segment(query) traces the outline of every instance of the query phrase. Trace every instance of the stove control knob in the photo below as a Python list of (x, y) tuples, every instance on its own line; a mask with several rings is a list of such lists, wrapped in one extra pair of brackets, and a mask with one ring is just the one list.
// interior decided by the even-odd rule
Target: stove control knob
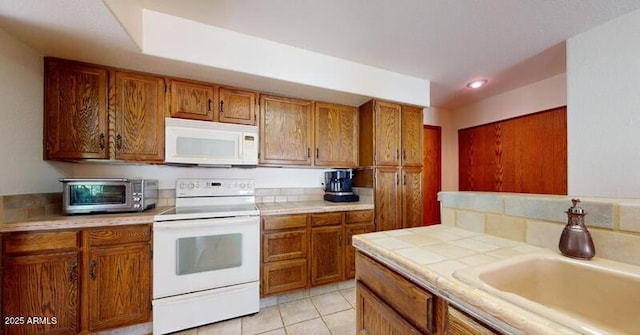
[(195, 188), (200, 188), (200, 184), (198, 183), (196, 183), (195, 186)]
[(241, 189), (244, 189), (246, 187), (245, 183), (240, 183), (239, 185)]
[(180, 183), (179, 187), (180, 189), (184, 189), (185, 188), (185, 184), (184, 183)]
[(188, 186), (189, 189), (193, 189), (194, 188), (194, 184), (193, 183), (189, 183)]

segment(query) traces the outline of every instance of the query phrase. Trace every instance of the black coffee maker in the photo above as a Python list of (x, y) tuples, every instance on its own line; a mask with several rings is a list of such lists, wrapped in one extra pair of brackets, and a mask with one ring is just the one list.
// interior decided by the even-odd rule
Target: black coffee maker
[(359, 196), (353, 193), (352, 188), (352, 180), (353, 174), (352, 170), (334, 170), (325, 172), (324, 190), (325, 190), (324, 200), (335, 202), (353, 202), (359, 200)]

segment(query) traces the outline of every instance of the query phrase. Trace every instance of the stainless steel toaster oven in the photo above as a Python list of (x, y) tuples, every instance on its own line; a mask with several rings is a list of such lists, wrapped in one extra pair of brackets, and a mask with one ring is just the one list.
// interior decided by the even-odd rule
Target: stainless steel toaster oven
[(64, 178), (59, 180), (63, 183), (63, 211), (68, 214), (108, 213), (123, 212), (135, 212), (155, 208), (158, 198), (158, 181), (151, 179), (105, 178)]

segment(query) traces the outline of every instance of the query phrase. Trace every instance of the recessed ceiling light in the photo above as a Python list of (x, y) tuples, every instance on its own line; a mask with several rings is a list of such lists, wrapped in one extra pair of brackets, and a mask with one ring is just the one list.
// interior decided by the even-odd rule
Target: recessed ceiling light
[(485, 85), (488, 81), (489, 80), (483, 79), (481, 80), (477, 80), (470, 82), (466, 84), (466, 87), (470, 88), (475, 89), (479, 88)]

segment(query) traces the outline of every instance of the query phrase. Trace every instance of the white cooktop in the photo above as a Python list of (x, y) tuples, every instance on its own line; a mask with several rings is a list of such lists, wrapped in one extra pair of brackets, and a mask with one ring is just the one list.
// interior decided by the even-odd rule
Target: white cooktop
[(249, 179), (178, 179), (176, 182), (176, 206), (154, 217), (154, 221), (167, 221), (245, 216), (259, 216), (259, 211), (255, 204), (253, 180)]

